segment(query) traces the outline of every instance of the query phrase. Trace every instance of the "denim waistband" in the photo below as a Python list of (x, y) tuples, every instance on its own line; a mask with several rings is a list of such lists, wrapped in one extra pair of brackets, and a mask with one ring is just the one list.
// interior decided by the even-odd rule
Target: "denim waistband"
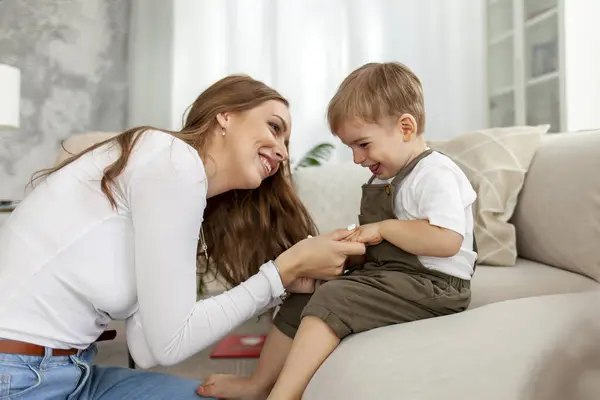
[[(63, 365), (72, 363), (72, 357), (76, 357), (83, 362), (91, 362), (97, 351), (96, 345), (94, 343), (86, 349), (80, 350), (75, 356), (56, 356), (52, 355), (52, 348), (45, 348), (45, 356), (37, 356), (17, 354), (0, 353), (0, 364), (19, 365)], [(4, 340), (1, 337), (0, 340)]]

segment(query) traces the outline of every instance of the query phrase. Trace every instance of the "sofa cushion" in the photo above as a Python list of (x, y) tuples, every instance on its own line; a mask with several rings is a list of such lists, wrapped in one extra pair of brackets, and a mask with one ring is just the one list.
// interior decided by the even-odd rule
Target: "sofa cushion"
[(371, 175), (369, 170), (349, 162), (328, 164), (318, 167), (303, 168), (296, 171), (293, 176), (294, 185), (301, 200), (313, 218), (320, 232), (325, 233), (335, 229), (343, 228), (353, 223), (358, 224), (358, 217), (362, 192), (361, 188), (368, 180)]
[(593, 131), (564, 133), (546, 136), (531, 165), (512, 221), (516, 226), (518, 250), (520, 256), (586, 275), (600, 282), (600, 130)]
[[(399, 399), (422, 400), (447, 399), (484, 399), (488, 400), (529, 399), (560, 400), (567, 399), (593, 399), (600, 391), (597, 365), (600, 349), (597, 345), (597, 339), (600, 335), (600, 318), (596, 307), (600, 300), (600, 291), (527, 298), (497, 303), (458, 314), (381, 328), (347, 337), (320, 367), (304, 393), (303, 399)], [(583, 384), (582, 379), (589, 373), (595, 373)]]
[(478, 265), (471, 285), (472, 299), (469, 309), (473, 309), (488, 304), (506, 300), (545, 295), (600, 290), (600, 284), (585, 276), (524, 259), (519, 258), (514, 268), (500, 268), (492, 266)]
[(475, 225), (474, 230), (478, 246), (479, 262), (483, 264), (505, 266), (514, 265), (517, 257), (515, 227), (508, 222), (513, 214), (519, 194), (522, 188), (526, 173), (535, 154), (540, 145), (542, 137), (549, 129), (548, 125), (484, 129), (467, 133), (449, 140), (429, 142), (430, 147), (447, 155), (461, 167), (476, 191), (478, 196), (474, 206)]

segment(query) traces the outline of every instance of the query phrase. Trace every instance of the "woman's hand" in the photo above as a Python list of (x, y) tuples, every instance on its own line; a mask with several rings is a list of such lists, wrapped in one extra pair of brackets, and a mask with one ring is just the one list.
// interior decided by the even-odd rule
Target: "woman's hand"
[(333, 231), (333, 232), (302, 240), (281, 254), (275, 261), (279, 268), (281, 277), (284, 287), (288, 287), (297, 277), (304, 277), (325, 280), (339, 276), (343, 272), (344, 264), (348, 256), (365, 254), (365, 245), (357, 242), (343, 241), (355, 231), (353, 230), (342, 229)]
[(380, 223), (370, 223), (372, 224), (367, 224), (357, 227), (349, 236), (344, 239), (346, 241), (354, 241), (366, 244), (367, 245), (376, 245), (382, 242), (383, 239), (380, 230)]

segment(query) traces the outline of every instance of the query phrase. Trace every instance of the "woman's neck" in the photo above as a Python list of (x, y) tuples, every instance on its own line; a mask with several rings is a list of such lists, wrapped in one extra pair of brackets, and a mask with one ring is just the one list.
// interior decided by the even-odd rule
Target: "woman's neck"
[(222, 167), (218, 168), (215, 160), (208, 156), (204, 165), (207, 178), (208, 185), (207, 192), (207, 198), (219, 195), (232, 189), (231, 188), (227, 181), (227, 175), (226, 170), (222, 166), (224, 165), (221, 163), (218, 164)]
[(200, 156), (203, 162), (208, 184), (207, 194), (207, 198), (219, 195), (233, 189), (232, 175), (229, 170), (229, 166), (228, 159), (223, 148), (219, 145), (218, 141), (213, 141)]

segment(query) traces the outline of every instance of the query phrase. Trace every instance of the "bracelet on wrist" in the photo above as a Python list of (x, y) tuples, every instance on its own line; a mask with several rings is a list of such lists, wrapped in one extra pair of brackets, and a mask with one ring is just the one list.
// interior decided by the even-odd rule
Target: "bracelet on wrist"
[[(276, 269), (282, 283), (283, 285), (283, 280), (280, 269), (278, 265), (275, 260), (272, 260), (272, 263), (275, 268)], [(279, 297), (282, 301), (289, 297), (289, 293), (284, 286), (284, 292)]]

